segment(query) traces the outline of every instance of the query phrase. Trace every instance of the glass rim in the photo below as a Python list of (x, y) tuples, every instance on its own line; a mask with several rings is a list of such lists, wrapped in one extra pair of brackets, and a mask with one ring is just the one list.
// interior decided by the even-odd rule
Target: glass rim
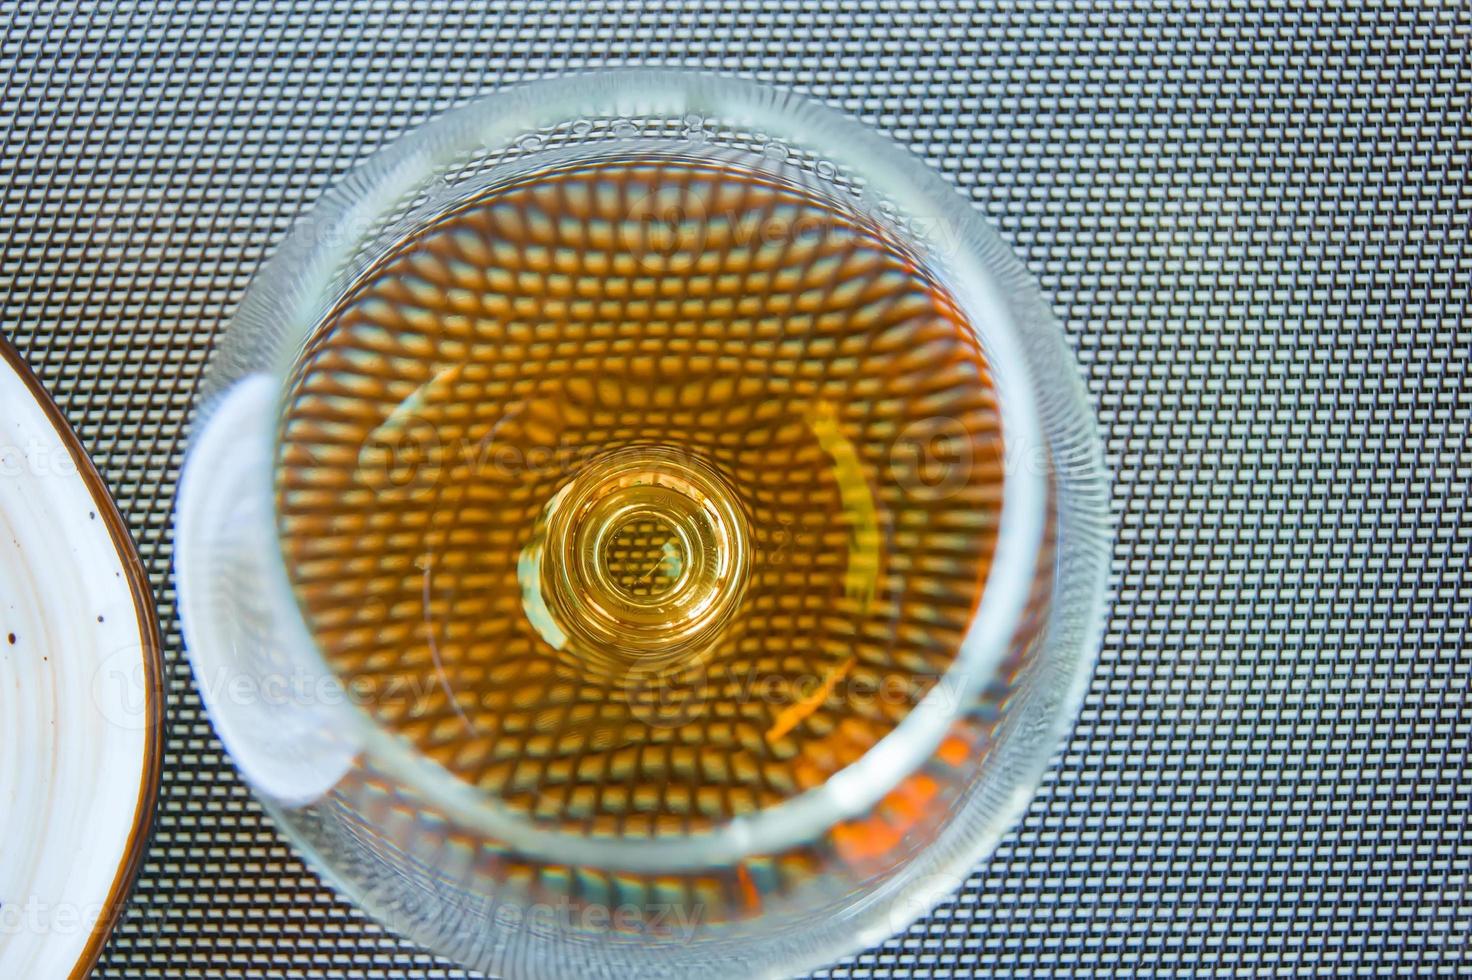
[[(730, 863), (816, 841), (834, 824), (864, 814), (933, 755), (953, 723), (974, 703), (1006, 657), (1027, 605), (1044, 535), (1048, 489), (1042, 467), (1015, 463), (1048, 451), (1021, 331), (1025, 325), (1010, 306), (996, 267), (1017, 262), (969, 201), (923, 161), (867, 125), (802, 94), (733, 76), (697, 70), (632, 68), (581, 72), (499, 88), (412, 129), (361, 163), (306, 212), (295, 226), (366, 226), (470, 154), (493, 152), (536, 130), (573, 121), (596, 107), (604, 116), (701, 114), (719, 122), (754, 126), (767, 136), (820, 153), (897, 207), (901, 218), (941, 216), (956, 231), (947, 254), (937, 255), (932, 243), (901, 237), (936, 262), (985, 352), (997, 395), (1004, 453), (1000, 517), (992, 564), (956, 658), (932, 689), (865, 754), (818, 785), (778, 803), (703, 830), (665, 836), (595, 838), (537, 825), (418, 752), (350, 699), (347, 713), (355, 739), (374, 764), (444, 808), (467, 827), (536, 858), (637, 872), (673, 872)], [(288, 291), (288, 327), (303, 341), (336, 298), (337, 272), (351, 261), (361, 240), (314, 242), (292, 234), (251, 283), (236, 318), (273, 303), (273, 281), (290, 277), (309, 286)], [(272, 537), (270, 575), (279, 607), (302, 619), (277, 538)], [(280, 388), (300, 351), (299, 343), (287, 345), (271, 374)], [(274, 470), (263, 475), (271, 513), (275, 516)], [(271, 415), (270, 445), (276, 457), (278, 415)], [(314, 644), (311, 653), (327, 675), (335, 676)]]

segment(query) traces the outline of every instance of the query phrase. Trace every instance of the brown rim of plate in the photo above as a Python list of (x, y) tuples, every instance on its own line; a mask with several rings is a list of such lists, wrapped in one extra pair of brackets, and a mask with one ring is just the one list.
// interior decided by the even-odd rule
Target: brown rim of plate
[(147, 714), (142, 779), (131, 832), (100, 917), (70, 974), (71, 980), (80, 980), (91, 973), (110, 934), (125, 907), (148, 842), (161, 777), (163, 722), (163, 663), (160, 630), (152, 589), (131, 535), (103, 479), (61, 409), (22, 356), (4, 334), (0, 332), (0, 358), (7, 362), (31, 391), (72, 456), (80, 476), (95, 501), (97, 515), (105, 522), (125, 571), (133, 598), (143, 652), (147, 702), (145, 708)]

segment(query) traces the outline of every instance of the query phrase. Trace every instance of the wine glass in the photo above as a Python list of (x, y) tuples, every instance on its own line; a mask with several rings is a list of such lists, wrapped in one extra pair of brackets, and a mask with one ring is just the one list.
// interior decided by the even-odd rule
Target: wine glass
[(952, 890), (1021, 814), (1082, 697), (1102, 627), (1109, 537), (1107, 484), (1092, 415), (1065, 341), (1024, 268), (960, 195), (920, 161), (850, 118), (778, 88), (706, 73), (632, 69), (561, 77), (499, 92), (439, 117), (375, 155), (321, 198), (256, 277), (210, 362), (175, 515), (176, 581), (187, 646), (205, 704), (232, 759), (279, 825), (329, 882), (391, 928), (468, 967), (511, 976), (781, 975), (801, 971), (897, 933)]

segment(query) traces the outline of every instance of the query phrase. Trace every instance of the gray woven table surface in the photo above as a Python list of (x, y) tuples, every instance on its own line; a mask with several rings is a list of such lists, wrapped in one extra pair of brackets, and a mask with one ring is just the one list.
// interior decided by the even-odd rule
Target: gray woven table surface
[(1114, 605), (1102, 656), (1076, 731), (1023, 822), (954, 900), (902, 937), (834, 968), (834, 976), (1167, 977), (1472, 976), (1472, 747), (1469, 528), (1472, 325), (1472, 6), (1461, 0), (1392, 6), (1327, 3), (1002, 3), (954, 10), (936, 3), (588, 3), (575, 8), (378, 0), (290, 5), (241, 0), (202, 6), (5, 7), (0, 140), (0, 324), (55, 392), (109, 481), (151, 571), (165, 625), (170, 730), (155, 835), (131, 905), (96, 972), (99, 977), (450, 977), (464, 975), (374, 926), (318, 882), (274, 831), (226, 761), (195, 695), (174, 618), (168, 522), (191, 396), (211, 345), (262, 258), (306, 205), (353, 163), (416, 122), (501, 83), (605, 63), (676, 63), (741, 72), (813, 93), (893, 135), (963, 188), (1035, 272), (1075, 344), (1107, 438), (1118, 518)]

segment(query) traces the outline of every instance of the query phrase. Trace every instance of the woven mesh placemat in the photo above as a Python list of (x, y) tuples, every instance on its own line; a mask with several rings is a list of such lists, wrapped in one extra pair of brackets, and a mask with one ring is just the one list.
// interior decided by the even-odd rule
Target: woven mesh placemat
[(953, 901), (904, 936), (833, 969), (834, 976), (1172, 977), (1472, 974), (1472, 900), (1469, 521), (1472, 244), (1472, 7), (1462, 0), (1390, 6), (1318, 2), (997, 3), (952, 12), (935, 3), (589, 3), (570, 9), (417, 0), (280, 4), (242, 0), (210, 6), (10, 5), (0, 19), (3, 328), (56, 393), (108, 478), (151, 570), (166, 627), (170, 725), (156, 835), (132, 903), (97, 972), (100, 977), (463, 977), (384, 932), (327, 891), (282, 842), (220, 753), (180, 650), (169, 572), (169, 517), (186, 413), (210, 345), (266, 251), (324, 186), (405, 127), (498, 84), (600, 63), (665, 62), (739, 71), (816, 94), (908, 144), (972, 196), (1036, 273), (1076, 345), (1106, 432), (1118, 517), (1114, 608), (1102, 656), (1078, 729), (1021, 826)]

